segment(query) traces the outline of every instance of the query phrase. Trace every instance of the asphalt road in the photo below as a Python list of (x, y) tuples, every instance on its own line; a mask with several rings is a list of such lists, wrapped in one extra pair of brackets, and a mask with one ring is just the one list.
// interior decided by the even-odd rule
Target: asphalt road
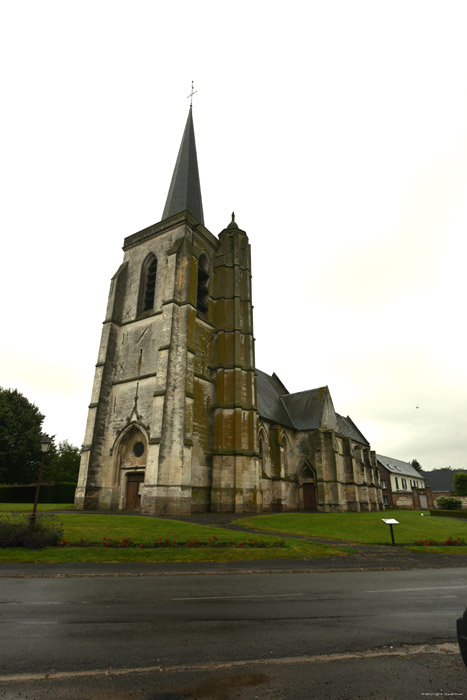
[(423, 692), (467, 693), (467, 673), (456, 650), (455, 621), (467, 603), (467, 572), (465, 567), (435, 570), (320, 573), (272, 573), (128, 577), (0, 578), (0, 698), (49, 697), (49, 691), (59, 698), (136, 697), (157, 699), (181, 697), (204, 698), (395, 698), (424, 697)]

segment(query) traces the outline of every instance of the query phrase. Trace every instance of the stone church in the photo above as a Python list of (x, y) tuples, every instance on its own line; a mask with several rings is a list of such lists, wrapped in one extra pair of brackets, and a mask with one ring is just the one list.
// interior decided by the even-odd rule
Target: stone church
[(203, 512), (253, 512), (303, 509), (313, 511), (365, 511), (382, 509), (382, 495), (374, 451), (351, 419), (336, 414), (328, 387), (290, 394), (275, 373), (271, 377), (255, 367), (250, 247), (247, 235), (233, 219), (217, 237), (204, 226), (204, 221), (191, 106), (161, 221), (124, 239), (124, 260), (112, 279), (90, 403), (75, 503), (79, 509), (129, 509), (158, 514), (185, 514)]

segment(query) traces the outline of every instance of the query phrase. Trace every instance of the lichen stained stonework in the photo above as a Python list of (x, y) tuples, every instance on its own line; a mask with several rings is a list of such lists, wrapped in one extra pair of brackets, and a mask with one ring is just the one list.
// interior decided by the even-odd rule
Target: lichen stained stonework
[(127, 509), (156, 514), (186, 514), (200, 512), (253, 512), (286, 510), (347, 511), (382, 510), (382, 498), (375, 454), (352, 420), (335, 412), (328, 387), (290, 394), (277, 376), (264, 373), (255, 366), (251, 277), (251, 251), (247, 234), (236, 223), (234, 214), (228, 226), (216, 237), (205, 227), (191, 107), (190, 109), (161, 221), (124, 239), (124, 261), (112, 279), (90, 403), (75, 503), (78, 508)]

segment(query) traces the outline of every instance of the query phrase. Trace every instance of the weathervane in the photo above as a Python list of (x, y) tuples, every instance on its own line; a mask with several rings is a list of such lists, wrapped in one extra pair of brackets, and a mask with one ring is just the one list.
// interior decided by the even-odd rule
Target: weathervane
[(192, 107), (192, 99), (193, 95), (198, 91), (196, 90), (195, 92), (194, 87), (194, 81), (192, 81), (191, 91), (190, 95), (187, 96), (187, 98), (190, 98), (190, 107)]

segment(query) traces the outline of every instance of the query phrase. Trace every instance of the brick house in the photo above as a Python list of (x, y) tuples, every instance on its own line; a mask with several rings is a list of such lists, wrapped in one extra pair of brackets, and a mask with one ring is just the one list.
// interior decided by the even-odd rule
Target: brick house
[(426, 484), (424, 476), (420, 473), (409, 463), (389, 457), (377, 454), (376, 457), (383, 497), (383, 501), (385, 508), (425, 509), (434, 507), (431, 490)]

